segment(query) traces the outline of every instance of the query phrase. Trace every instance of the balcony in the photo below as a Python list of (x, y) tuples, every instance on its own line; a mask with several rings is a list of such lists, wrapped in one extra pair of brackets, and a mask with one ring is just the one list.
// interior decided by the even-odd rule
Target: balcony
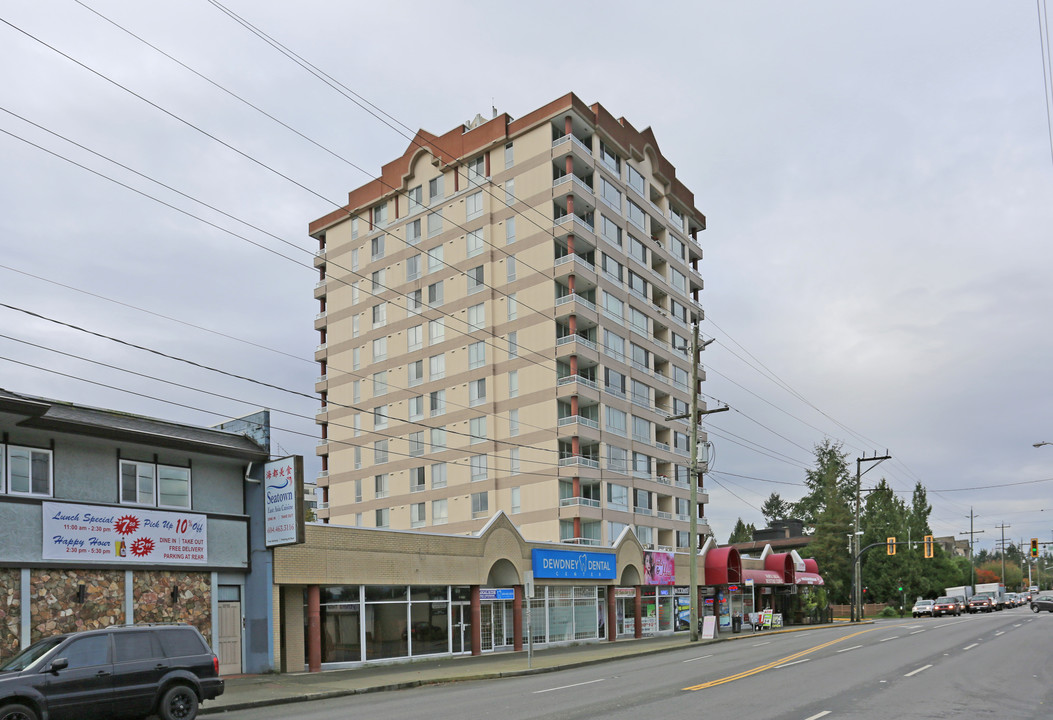
[(577, 386), (584, 387), (598, 393), (600, 388), (596, 382), (580, 375), (568, 375), (557, 380), (557, 387), (561, 388), (570, 385), (576, 386), (568, 389), (571, 394), (579, 394), (580, 392)]
[(326, 248), (322, 248), (314, 252), (313, 263), (313, 267), (318, 268), (323, 267), (326, 263)]
[[(553, 149), (561, 148), (568, 143), (576, 155), (581, 154), (582, 159), (592, 160), (592, 151), (590, 145), (585, 142), (572, 133), (568, 135), (563, 135), (553, 140), (552, 145)], [(588, 139), (591, 144), (591, 138)]]
[(634, 514), (641, 515), (650, 516), (654, 516), (655, 512), (653, 509), (639, 506), (634, 506), (633, 510)]
[(329, 487), (329, 472), (326, 470), (320, 470), (317, 476), (316, 483), (317, 487), (324, 488)]
[(562, 418), (559, 418), (557, 423), (558, 427), (562, 427), (575, 424), (579, 424), (598, 431), (599, 429), (599, 423), (596, 421), (580, 415), (573, 415)]
[(579, 537), (562, 539), (561, 538), (560, 543), (569, 544), (593, 546), (601, 546), (601, 541), (593, 538)]
[(564, 228), (569, 231), (576, 232), (583, 231), (594, 235), (595, 229), (591, 212), (587, 217), (580, 216), (576, 213), (572, 215), (565, 213), (554, 220), (554, 225), (560, 228)]
[(591, 468), (595, 469), (599, 469), (599, 461), (580, 456), (574, 456), (572, 457), (560, 458), (557, 464), (561, 467), (574, 467), (574, 466)]
[(600, 508), (602, 503), (598, 500), (582, 497), (568, 497), (560, 500), (560, 507), (571, 507), (580, 506), (594, 508)]
[(313, 298), (318, 299), (325, 298), (327, 295), (327, 280), (320, 280), (315, 284)]

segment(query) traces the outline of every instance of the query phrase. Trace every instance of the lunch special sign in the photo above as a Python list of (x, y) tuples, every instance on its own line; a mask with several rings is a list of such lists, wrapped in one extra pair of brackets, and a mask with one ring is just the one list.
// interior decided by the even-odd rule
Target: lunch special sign
[(45, 502), (42, 506), (43, 520), (42, 556), (48, 560), (75, 560), (79, 562), (207, 564), (207, 519), (205, 515), (134, 508)]

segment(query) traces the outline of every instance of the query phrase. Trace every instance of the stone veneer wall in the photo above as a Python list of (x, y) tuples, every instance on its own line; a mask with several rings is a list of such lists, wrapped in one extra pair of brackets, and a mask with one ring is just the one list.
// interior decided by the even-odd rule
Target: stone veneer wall
[[(161, 623), (184, 622), (195, 625), (211, 646), (213, 644), (211, 614), (211, 573), (157, 571), (136, 571), (133, 576), (133, 602), (135, 610), (134, 623)], [(174, 603), (171, 595), (173, 588), (177, 588), (177, 599)]]
[(21, 571), (17, 569), (0, 569), (0, 660), (10, 657), (17, 653), (20, 648), (21, 620)]
[[(30, 606), (31, 641), (61, 633), (93, 629), (124, 623), (124, 572), (116, 570), (96, 570), (88, 568), (74, 569), (32, 569), (30, 576), (30, 597), (26, 599)], [(81, 603), (77, 599), (79, 586), (83, 584), (86, 590), (85, 602)]]

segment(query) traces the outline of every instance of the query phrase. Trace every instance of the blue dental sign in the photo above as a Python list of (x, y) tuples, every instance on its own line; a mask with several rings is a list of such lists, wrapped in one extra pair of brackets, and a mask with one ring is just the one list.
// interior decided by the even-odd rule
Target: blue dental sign
[(617, 578), (615, 554), (575, 551), (532, 549), (532, 565), (535, 578), (609, 579)]

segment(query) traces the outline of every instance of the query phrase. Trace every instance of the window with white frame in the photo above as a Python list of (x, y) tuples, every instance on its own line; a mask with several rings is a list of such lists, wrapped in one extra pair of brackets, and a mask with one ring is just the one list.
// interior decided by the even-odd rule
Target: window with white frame
[(520, 449), (517, 447), (512, 447), (509, 452), (509, 472), (512, 474), (517, 474), (521, 472), (520, 459)]
[(374, 442), (374, 463), (379, 464), (388, 462), (388, 440), (379, 440)]
[[(354, 446), (354, 469), (362, 469), (362, 446)], [(358, 501), (362, 501), (360, 495)]]
[(521, 512), (521, 496), (520, 487), (514, 487), (510, 489), (510, 510), (511, 514), (517, 514)]
[(626, 449), (612, 445), (607, 445), (607, 469), (614, 471), (624, 473), (628, 470), (628, 453)]
[(408, 402), (409, 410), (409, 420), (414, 421), (423, 419), (424, 415), (424, 395), (419, 395), (410, 398)]
[(629, 507), (629, 491), (628, 487), (612, 483), (608, 483), (607, 488), (607, 502), (608, 508), (613, 510), (628, 511)]
[(620, 321), (623, 319), (624, 311), (624, 302), (615, 296), (603, 290), (602, 298), (604, 311), (610, 316)]
[(445, 335), (445, 318), (439, 318), (434, 320), (429, 321), (429, 344), (434, 345), (444, 341)]
[(408, 437), (409, 449), (409, 455), (412, 457), (417, 457), (424, 454), (425, 448), (424, 431), (415, 431), (410, 433)]
[(618, 247), (622, 247), (622, 229), (611, 219), (601, 214), (601, 234), (605, 240)]
[(488, 493), (485, 491), (476, 493), (472, 493), (471, 497), (472, 511), (473, 518), (483, 517), (489, 514), (488, 505)]
[(481, 190), (471, 194), (466, 197), (466, 219), (470, 220), (480, 216), (483, 212), (483, 194)]
[(467, 310), (468, 325), (467, 332), (472, 332), (482, 330), (485, 325), (485, 305), (481, 303), (476, 305), (470, 306)]
[(416, 245), (422, 240), (422, 222), (420, 218), (418, 218), (406, 224), (406, 241), (408, 245)]
[(470, 418), (469, 423), (469, 431), (471, 440), (471, 444), (475, 444), (486, 441), (487, 435), (487, 420), (485, 416)]
[(514, 163), (514, 147), (512, 142), (510, 142), (505, 145), (504, 152), (505, 169), (508, 169), (512, 167)]
[(357, 271), (359, 268), (359, 248), (354, 248), (351, 253), (351, 259), (352, 271)]
[(627, 162), (627, 168), (628, 182), (629, 186), (638, 192), (642, 196), (645, 194), (645, 179), (643, 175), (629, 164)]
[(641, 207), (631, 200), (628, 200), (628, 210), (627, 214), (629, 221), (642, 231), (646, 231), (645, 214)]
[(362, 434), (362, 413), (356, 413), (352, 416), (353, 434), (356, 438)]
[(406, 280), (409, 281), (415, 280), (421, 277), (421, 254), (417, 254), (408, 257), (406, 260)]
[(625, 339), (617, 334), (609, 330), (604, 330), (604, 346), (607, 352), (623, 362), (625, 361)]
[(430, 212), (427, 217), (428, 225), (428, 238), (433, 237), (442, 232), (443, 226), (443, 218), (441, 212)]
[(506, 281), (511, 282), (517, 278), (517, 268), (515, 255), (509, 255), (506, 260)]
[(480, 341), (469, 344), (468, 348), (469, 354), (469, 369), (474, 369), (483, 366), (485, 363), (485, 345), (483, 341)]
[(375, 261), (383, 258), (385, 250), (384, 235), (380, 235), (371, 239), (371, 260)]
[[(354, 489), (354, 501), (358, 503), (362, 502), (363, 498), (362, 479), (360, 478), (354, 480), (353, 491)], [(360, 449), (357, 446), (356, 449)]]
[(507, 337), (509, 358), (513, 358), (518, 357), (518, 338), (517, 331), (513, 331), (508, 333)]
[(388, 208), (386, 200), (385, 202), (373, 207), (373, 222), (375, 226), (382, 227), (388, 223)]
[(353, 397), (353, 402), (357, 403), (361, 401), (361, 381), (359, 380), (352, 381)]
[(624, 411), (608, 406), (606, 408), (606, 431), (622, 436), (626, 436), (626, 425), (627, 415)]
[(372, 345), (372, 355), (374, 362), (386, 359), (387, 355), (387, 338), (384, 336), (373, 340)]
[(506, 244), (513, 244), (516, 239), (516, 230), (515, 217), (510, 217), (505, 222), (505, 232)]
[(448, 499), (432, 500), (432, 524), (435, 525), (446, 524), (448, 521)]
[(519, 419), (519, 409), (511, 409), (509, 412), (509, 436), (518, 436), (520, 430)]
[(508, 396), (511, 398), (517, 397), (519, 392), (519, 383), (518, 370), (512, 370), (507, 373), (508, 383)]
[(28, 495), (53, 496), (53, 456), (51, 450), (11, 445), (6, 445), (6, 462), (5, 458), (5, 446), (0, 444), (0, 479), (3, 483), (7, 493), (15, 495)]
[(406, 294), (406, 308), (408, 316), (413, 316), (421, 314), (423, 304), (422, 297), (422, 290), (418, 289), (417, 290), (413, 290)]
[(471, 481), (474, 482), (485, 480), (487, 478), (488, 470), (487, 455), (483, 454), (470, 456), (470, 469)]
[(380, 371), (373, 374), (372, 378), (373, 384), (373, 396), (378, 397), (386, 394), (388, 389), (387, 380), (387, 371)]
[(484, 239), (482, 229), (470, 231), (466, 233), (466, 251), (467, 257), (473, 257), (483, 252)]
[(408, 387), (414, 387), (424, 382), (423, 360), (417, 360), (407, 363), (408, 381)]
[(444, 414), (446, 409), (445, 389), (441, 390), (437, 390), (429, 392), (429, 400), (430, 416), (435, 417)]
[(633, 439), (641, 442), (650, 443), (651, 439), (651, 422), (638, 416), (633, 415), (632, 420), (633, 430), (632, 428)]
[(384, 326), (386, 323), (386, 302), (382, 302), (372, 306), (372, 323), (374, 329)]
[(422, 325), (415, 325), (407, 329), (407, 350), (412, 351), (421, 349), (423, 345), (423, 329)]
[(429, 206), (444, 198), (444, 189), (443, 176), (436, 177), (429, 180)]
[(387, 428), (388, 424), (388, 405), (380, 405), (373, 408), (374, 430)]
[(427, 289), (428, 297), (428, 303), (429, 307), (438, 307), (442, 305), (444, 301), (443, 281), (438, 281), (438, 282), (430, 284)]
[(390, 509), (387, 508), (375, 509), (375, 528), (389, 528)]
[(351, 233), (352, 239), (357, 239), (359, 232), (359, 219), (356, 215), (351, 218)]
[(431, 465), (431, 479), (432, 489), (439, 489), (447, 487), (447, 465), (444, 461), (443, 463), (435, 463)]
[(441, 379), (445, 377), (445, 357), (443, 353), (429, 357), (429, 376), (431, 380)]
[(375, 475), (374, 480), (374, 497), (378, 499), (382, 499), (389, 496), (389, 477), (387, 473)]
[(515, 178), (509, 178), (505, 184), (505, 205), (513, 205), (515, 201)]
[(408, 214), (413, 214), (423, 209), (423, 187), (419, 185), (411, 188), (407, 191), (408, 207)]
[(476, 406), (486, 402), (486, 378), (469, 381), (469, 392), (470, 406)]
[(480, 265), (466, 271), (467, 283), (467, 291), (469, 294), (477, 292), (484, 288), (484, 266)]
[(437, 271), (442, 268), (444, 264), (443, 255), (443, 246), (440, 245), (427, 251), (427, 271), (429, 274)]
[(361, 316), (358, 314), (352, 315), (352, 337), (358, 337), (360, 333), (360, 320)]
[(445, 427), (430, 428), (430, 439), (432, 452), (440, 451), (446, 448), (446, 432)]
[(466, 163), (466, 175), (469, 182), (479, 184), (484, 181), (486, 176), (485, 171), (485, 155), (482, 155)]
[(517, 300), (516, 293), (509, 293), (507, 297), (507, 308), (508, 320), (515, 320), (517, 316)]
[(380, 269), (372, 272), (371, 277), (372, 286), (371, 287), (371, 292), (375, 294), (380, 292), (386, 287), (385, 280), (385, 269)]
[(351, 282), (351, 296), (352, 304), (357, 304), (360, 300), (360, 286), (359, 281)]
[(424, 526), (426, 524), (425, 511), (425, 502), (410, 503), (410, 521), (411, 527), (415, 528)]

